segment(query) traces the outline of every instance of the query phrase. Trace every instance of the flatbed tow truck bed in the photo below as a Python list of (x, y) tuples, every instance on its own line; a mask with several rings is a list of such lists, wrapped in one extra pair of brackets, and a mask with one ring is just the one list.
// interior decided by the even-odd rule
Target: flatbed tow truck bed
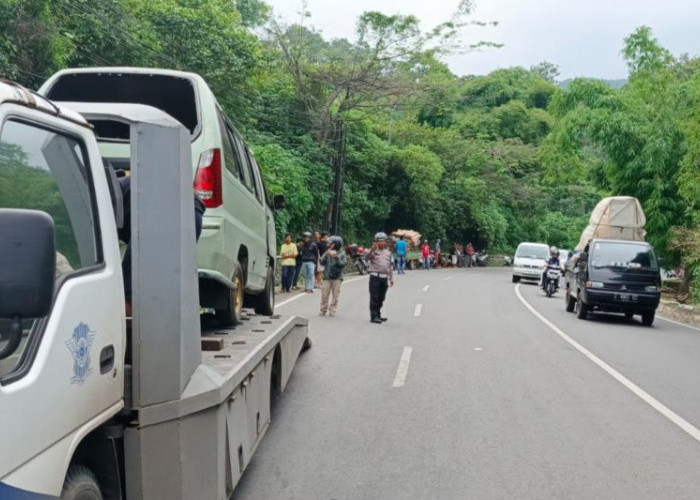
[[(149, 475), (151, 481), (141, 484), (142, 490), (130, 493), (127, 485), (127, 498), (223, 498), (230, 495), (269, 426), (271, 398), (285, 388), (308, 333), (308, 319), (292, 316), (262, 316), (244, 310), (241, 324), (229, 329), (203, 330), (202, 335), (202, 360), (179, 399), (137, 409), (137, 417), (125, 431), (126, 450), (138, 451), (141, 456), (141, 472)], [(152, 476), (172, 470), (162, 460), (179, 460), (197, 456), (197, 463), (180, 468), (184, 475), (176, 481), (178, 490), (167, 494), (162, 489), (166, 477), (156, 481)], [(147, 468), (149, 449), (160, 448)], [(213, 475), (205, 471), (228, 468), (224, 474)], [(161, 484), (159, 491), (149, 491), (148, 484)], [(172, 454), (163, 451), (163, 447), (173, 446)], [(220, 480), (203, 481), (206, 476)], [(133, 460), (127, 458), (126, 463), (137, 463)]]

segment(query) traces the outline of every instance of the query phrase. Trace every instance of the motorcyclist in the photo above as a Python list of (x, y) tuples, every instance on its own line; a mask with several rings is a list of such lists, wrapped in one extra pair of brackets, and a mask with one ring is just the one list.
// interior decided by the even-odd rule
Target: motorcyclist
[[(555, 267), (559, 270), (561, 268), (560, 253), (557, 247), (551, 245), (550, 250), (550, 256), (547, 260), (541, 278), (540, 282), (540, 286), (544, 286), (546, 274), (549, 267)], [(559, 287), (559, 283), (557, 281), (557, 288)]]

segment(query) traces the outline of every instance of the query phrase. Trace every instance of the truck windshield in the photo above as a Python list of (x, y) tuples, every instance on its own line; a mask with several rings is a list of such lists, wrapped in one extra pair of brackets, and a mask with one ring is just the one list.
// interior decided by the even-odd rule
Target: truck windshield
[(549, 252), (548, 247), (539, 245), (529, 244), (524, 245), (520, 245), (517, 250), (516, 257), (523, 258), (541, 259), (546, 260), (549, 256)]
[(656, 270), (658, 269), (658, 262), (651, 247), (643, 244), (627, 243), (611, 243), (597, 242), (594, 246), (591, 256), (590, 265), (595, 268), (611, 267), (628, 268), (642, 268)]

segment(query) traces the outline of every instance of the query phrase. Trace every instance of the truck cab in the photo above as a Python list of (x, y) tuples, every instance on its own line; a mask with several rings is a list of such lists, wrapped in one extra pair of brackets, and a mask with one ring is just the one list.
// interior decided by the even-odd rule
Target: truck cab
[(591, 312), (604, 312), (623, 313), (628, 319), (640, 314), (643, 325), (650, 326), (654, 323), (655, 312), (660, 302), (661, 282), (659, 262), (651, 245), (642, 241), (637, 241), (602, 239), (591, 239), (580, 254), (568, 260), (565, 267), (565, 293), (566, 311), (576, 312), (578, 317), (584, 320)]

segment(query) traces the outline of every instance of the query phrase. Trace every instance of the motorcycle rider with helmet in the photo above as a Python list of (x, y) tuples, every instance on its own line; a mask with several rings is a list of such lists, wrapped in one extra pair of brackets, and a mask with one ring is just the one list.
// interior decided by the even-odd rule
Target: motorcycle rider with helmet
[[(557, 247), (551, 245), (550, 250), (550, 257), (547, 259), (545, 267), (543, 271), (539, 285), (543, 287), (545, 283), (547, 270), (550, 267), (557, 267), (559, 270), (561, 266), (560, 257), (560, 253)], [(559, 283), (557, 281), (557, 288), (559, 287)]]
[(371, 249), (366, 255), (366, 259), (369, 265), (370, 319), (372, 323), (380, 324), (388, 319), (381, 316), (381, 309), (386, 296), (387, 289), (394, 285), (393, 276), (392, 255), (391, 251), (387, 248), (387, 242), (388, 238), (385, 232), (377, 232), (374, 237), (374, 242)]

